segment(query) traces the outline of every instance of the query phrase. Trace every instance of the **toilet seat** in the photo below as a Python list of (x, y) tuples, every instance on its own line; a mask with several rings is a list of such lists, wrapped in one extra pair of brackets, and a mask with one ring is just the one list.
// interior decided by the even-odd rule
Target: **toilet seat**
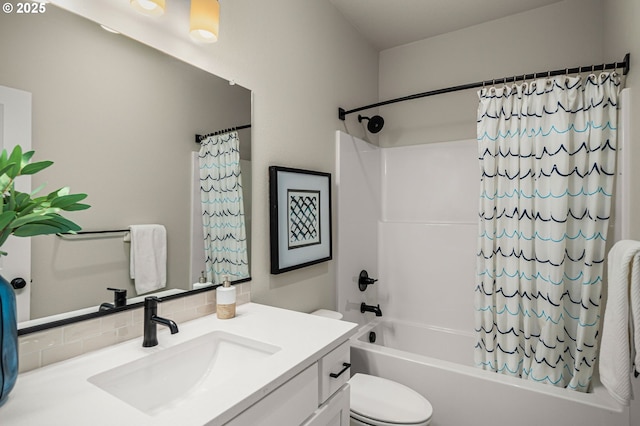
[(349, 381), (351, 389), (351, 417), (362, 422), (375, 426), (390, 426), (397, 425), (418, 426), (427, 425), (433, 415), (433, 408), (427, 400), (414, 390), (397, 382), (374, 376), (363, 374), (355, 374)]

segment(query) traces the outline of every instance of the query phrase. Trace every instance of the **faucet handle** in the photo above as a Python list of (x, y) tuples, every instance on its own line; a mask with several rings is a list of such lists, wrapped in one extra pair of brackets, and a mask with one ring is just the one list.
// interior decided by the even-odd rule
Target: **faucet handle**
[(374, 283), (379, 280), (371, 278), (368, 276), (368, 272), (366, 270), (362, 270), (359, 275), (358, 284), (360, 291), (364, 292), (367, 288), (368, 285), (374, 284)]
[(120, 289), (108, 287), (107, 290), (115, 292), (114, 293), (114, 306), (117, 307), (125, 306), (126, 304), (127, 289)]
[(144, 300), (144, 305), (145, 309), (151, 308), (152, 309), (157, 308), (157, 304), (162, 301), (159, 297), (155, 296), (146, 296)]

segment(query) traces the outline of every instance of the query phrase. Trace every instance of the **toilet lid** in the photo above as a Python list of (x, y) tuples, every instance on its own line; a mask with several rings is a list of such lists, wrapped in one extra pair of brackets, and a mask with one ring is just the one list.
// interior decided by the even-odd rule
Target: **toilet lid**
[(431, 404), (427, 400), (414, 390), (397, 382), (374, 376), (363, 374), (355, 374), (349, 381), (351, 389), (351, 409), (352, 413), (372, 419), (393, 424), (417, 424), (425, 422), (431, 418), (433, 411)]

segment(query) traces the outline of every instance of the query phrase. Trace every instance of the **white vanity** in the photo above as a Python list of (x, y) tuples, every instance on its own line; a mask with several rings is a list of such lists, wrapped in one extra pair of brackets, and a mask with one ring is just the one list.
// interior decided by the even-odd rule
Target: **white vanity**
[(60, 424), (68, 425), (217, 425), (248, 426), (265, 425), (290, 426), (349, 425), (349, 337), (355, 333), (357, 324), (251, 303), (238, 306), (237, 317), (227, 320), (218, 320), (215, 314), (180, 324), (180, 333), (172, 335), (162, 327), (158, 330), (159, 345), (152, 348), (142, 348), (142, 337), (59, 363), (21, 374), (6, 404), (0, 408), (0, 423), (10, 425)]

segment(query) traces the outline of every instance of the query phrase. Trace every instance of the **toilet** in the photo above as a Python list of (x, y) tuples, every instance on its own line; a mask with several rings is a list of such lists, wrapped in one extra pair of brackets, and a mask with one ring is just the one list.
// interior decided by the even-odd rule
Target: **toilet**
[[(404, 385), (387, 379), (366, 374), (357, 373), (349, 380), (350, 388), (350, 418), (352, 426), (426, 426), (430, 424), (433, 412), (430, 402), (414, 390)], [(342, 314), (328, 310), (322, 309), (311, 313), (315, 315), (336, 319), (342, 319)]]

